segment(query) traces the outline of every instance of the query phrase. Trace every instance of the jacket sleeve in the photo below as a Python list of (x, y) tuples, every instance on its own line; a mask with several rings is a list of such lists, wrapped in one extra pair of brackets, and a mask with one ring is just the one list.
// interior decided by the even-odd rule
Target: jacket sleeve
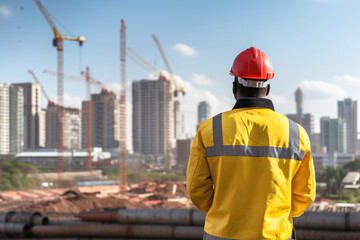
[(201, 211), (206, 214), (211, 206), (212, 204), (214, 190), (213, 189), (213, 182), (210, 174), (210, 170), (206, 158), (205, 148), (202, 140), (200, 128), (192, 144), (189, 160), (187, 168), (187, 191), (194, 205)]
[(292, 216), (297, 217), (301, 216), (312, 203), (314, 201), (316, 194), (316, 187), (315, 172), (314, 167), (313, 160), (311, 155), (310, 146), (306, 152), (301, 164), (299, 168), (292, 181)]

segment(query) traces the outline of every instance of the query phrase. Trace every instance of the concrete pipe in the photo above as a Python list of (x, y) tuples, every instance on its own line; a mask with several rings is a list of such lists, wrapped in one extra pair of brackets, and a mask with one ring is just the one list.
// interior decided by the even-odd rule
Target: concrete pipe
[(103, 211), (101, 212), (92, 211), (88, 212), (81, 212), (78, 214), (74, 216), (77, 217), (84, 221), (93, 221), (110, 222), (117, 222), (118, 218), (118, 212), (116, 211)]
[(0, 225), (0, 232), (1, 234), (16, 235), (26, 235), (28, 234), (30, 229), (28, 225), (27, 224), (13, 223), (7, 223), (1, 222)]
[(48, 223), (48, 218), (43, 216), (38, 212), (15, 212), (8, 217), (8, 221), (6, 222), (21, 223), (27, 224), (31, 226), (36, 225), (44, 225)]
[(301, 230), (296, 230), (296, 236), (298, 240), (315, 240), (319, 239), (334, 240), (360, 240), (360, 232), (350, 231), (331, 231), (313, 230), (309, 230), (299, 229)]
[(294, 218), (294, 225), (296, 229), (314, 229), (343, 230), (360, 231), (360, 212), (305, 212), (302, 216), (298, 218)]
[[(49, 225), (57, 225), (55, 226), (60, 225), (88, 225), (89, 223), (89, 222), (78, 220), (50, 220), (48, 224)], [(91, 224), (93, 225), (98, 224), (104, 224), (101, 222), (92, 222)]]
[(135, 238), (171, 239), (201, 239), (203, 234), (203, 227), (187, 226), (176, 226), (154, 225), (136, 225), (100, 224), (93, 225), (87, 224), (89, 225), (62, 225), (58, 226), (48, 225), (42, 225), (34, 226), (31, 230), (32, 234), (37, 237), (71, 237), (75, 236), (80, 237), (112, 237)]
[[(129, 240), (129, 238), (106, 238), (88, 237), (84, 238), (74, 237), (65, 237), (67, 238), (61, 237), (52, 237), (46, 238), (30, 237), (32, 238), (26, 237), (11, 237), (11, 240), (30, 240), (28, 239), (35, 240), (106, 240)], [(132, 238), (131, 240), (156, 240), (158, 239), (146, 238), (140, 239), (136, 239)], [(0, 235), (0, 239), (9, 239), (9, 237), (5, 235), (3, 236)], [(173, 240), (171, 239), (161, 239), (164, 240)], [(186, 240), (184, 239), (178, 239), (181, 240)]]
[(0, 212), (0, 222), (8, 222), (10, 216), (14, 214), (16, 212), (11, 211), (9, 212)]
[(118, 222), (123, 223), (149, 224), (179, 225), (193, 225), (200, 226), (204, 225), (205, 219), (205, 214), (197, 210), (193, 209), (122, 209), (118, 211)]

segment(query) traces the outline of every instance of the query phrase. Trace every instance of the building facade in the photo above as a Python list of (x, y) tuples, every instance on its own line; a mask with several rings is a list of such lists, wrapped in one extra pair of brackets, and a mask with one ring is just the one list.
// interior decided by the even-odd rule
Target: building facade
[(210, 116), (211, 112), (211, 108), (210, 104), (206, 101), (201, 101), (198, 105), (198, 124), (203, 121), (208, 119)]
[(23, 96), (23, 92), (22, 88), (10, 84), (4, 83), (0, 83), (0, 154), (14, 154), (22, 151), (23, 149), (24, 118), (23, 113), (23, 107), (24, 101)]
[(345, 121), (341, 118), (335, 119), (331, 119), (328, 117), (322, 117), (320, 120), (320, 126), (321, 130), (320, 137), (320, 142), (321, 146), (325, 146), (328, 153), (338, 152), (339, 153), (346, 153), (347, 151), (346, 137), (347, 131), (347, 125)]
[(177, 139), (182, 139), (184, 134), (183, 115), (181, 109), (181, 104), (179, 100), (175, 100), (174, 103), (174, 138)]
[(310, 137), (313, 133), (314, 135), (314, 116), (312, 114), (308, 113), (304, 114), (302, 114), (302, 117), (301, 124), (307, 132)]
[(341, 118), (345, 120), (347, 127), (347, 152), (350, 153), (355, 153), (357, 150), (357, 101), (353, 101), (351, 98), (347, 98), (342, 101), (338, 101), (338, 118)]
[(24, 118), (24, 149), (28, 150), (32, 149), (36, 149), (41, 147), (45, 147), (45, 142), (40, 138), (46, 134), (42, 131), (45, 127), (39, 125), (43, 122), (40, 119), (42, 114), (41, 111), (41, 87), (40, 83), (19, 83), (14, 85), (22, 88), (24, 97), (23, 111), (24, 115), (23, 120)]
[(193, 139), (179, 139), (177, 140), (176, 141), (176, 158), (177, 166), (180, 168), (186, 168), (189, 159), (191, 148), (191, 144), (192, 146)]
[(132, 82), (133, 123), (133, 148), (135, 153), (146, 154), (151, 154), (157, 157), (164, 156), (166, 149), (166, 145), (170, 143), (169, 139), (173, 139), (173, 131), (169, 131), (169, 136), (166, 136), (166, 129), (172, 129), (173, 119), (172, 103), (171, 95), (169, 90), (170, 84), (168, 81), (156, 80), (141, 80)]
[[(115, 148), (119, 147), (120, 135), (120, 120), (119, 103), (119, 99), (117, 95), (113, 92), (102, 89), (100, 93), (91, 95), (92, 112), (91, 117), (92, 147), (100, 147), (104, 149)], [(82, 104), (82, 146), (83, 150), (87, 148), (87, 133), (86, 129), (87, 117), (86, 107), (89, 101), (83, 101)]]
[[(79, 109), (73, 108), (63, 108), (63, 148), (68, 150), (73, 149), (81, 149), (81, 114)], [(53, 149), (57, 148), (57, 137), (58, 125), (57, 110), (58, 106), (52, 103), (49, 103), (48, 108), (46, 112), (46, 148), (53, 148)]]

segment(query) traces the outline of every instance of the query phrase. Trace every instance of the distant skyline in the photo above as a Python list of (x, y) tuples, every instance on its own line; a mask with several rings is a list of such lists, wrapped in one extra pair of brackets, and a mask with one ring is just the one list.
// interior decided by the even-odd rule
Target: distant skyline
[[(90, 66), (93, 77), (101, 81), (109, 88), (115, 90), (119, 89), (120, 75), (119, 48), (120, 20), (124, 19), (126, 24), (127, 46), (132, 48), (159, 70), (164, 70), (165, 66), (150, 34), (155, 34), (159, 39), (174, 73), (178, 76), (178, 85), (188, 90), (186, 96), (180, 98), (185, 110), (185, 131), (188, 135), (194, 135), (197, 122), (197, 103), (206, 100), (211, 104), (211, 115), (230, 110), (235, 102), (231, 90), (233, 78), (228, 74), (233, 61), (239, 52), (251, 46), (259, 48), (271, 58), (276, 76), (271, 82), (271, 92), (269, 98), (273, 100), (276, 110), (283, 114), (296, 112), (294, 92), (300, 86), (304, 93), (304, 113), (311, 113), (315, 115), (315, 131), (319, 132), (321, 116), (337, 117), (337, 101), (349, 96), (354, 100), (360, 100), (359, 92), (360, 88), (360, 33), (357, 28), (360, 18), (358, 12), (360, 2), (355, 0), (341, 0), (253, 1), (204, 1), (123, 0), (121, 1), (75, 0), (52, 1), (42, 0), (43, 5), (50, 13), (59, 29), (65, 35), (84, 35), (87, 39), (80, 51), (76, 42), (65, 42), (64, 53), (64, 73), (79, 76), (86, 66)], [(56, 70), (56, 50), (52, 45), (53, 33), (34, 2), (26, 0), (0, 0), (0, 23), (2, 36), (0, 40), (0, 82), (16, 83), (33, 81), (27, 70), (32, 69), (35, 73), (52, 99), (56, 101), (56, 77), (42, 73), (43, 69)], [(131, 137), (131, 82), (152, 76), (127, 57), (127, 100), (129, 104), (128, 113), (128, 133)], [(85, 96), (85, 84), (65, 79), (64, 105), (79, 107)], [(97, 94), (100, 90), (93, 86), (92, 92)], [(42, 106), (47, 106), (44, 99)]]

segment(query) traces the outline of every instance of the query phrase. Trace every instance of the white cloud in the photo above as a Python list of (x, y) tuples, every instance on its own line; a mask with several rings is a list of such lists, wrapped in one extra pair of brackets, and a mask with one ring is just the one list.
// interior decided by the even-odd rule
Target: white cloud
[[(120, 94), (121, 88), (121, 84), (118, 82), (112, 82), (114, 83), (110, 83), (105, 86), (105, 87), (107, 90), (115, 92), (116, 94)], [(132, 90), (131, 89), (132, 82), (126, 82), (126, 88), (127, 92)]]
[(275, 110), (276, 111), (285, 115), (289, 113), (291, 113), (295, 112), (295, 108), (294, 97), (290, 95), (292, 95), (292, 93), (287, 93), (283, 95), (271, 94), (267, 97), (271, 100), (272, 100)]
[(341, 99), (347, 96), (346, 91), (340, 86), (336, 84), (326, 82), (322, 81), (304, 80), (300, 83), (300, 87), (303, 91), (306, 98), (311, 99), (323, 100), (330, 99)]
[(214, 84), (213, 82), (204, 75), (195, 73), (193, 73), (192, 76), (192, 80), (198, 84), (204, 86), (210, 86)]
[(269, 100), (270, 98), (273, 102), (273, 103), (277, 105), (278, 104), (280, 105), (285, 104), (289, 102), (289, 99), (285, 98), (285, 97), (280, 95), (270, 94), (269, 96)]
[(5, 5), (0, 5), (0, 16), (5, 17), (11, 17), (13, 14), (13, 12), (11, 8)]
[(63, 102), (64, 102), (64, 106), (66, 107), (81, 108), (81, 103), (83, 99), (81, 97), (68, 94), (69, 93), (64, 93)]
[(196, 56), (197, 54), (198, 53), (194, 50), (195, 49), (185, 44), (181, 43), (178, 43), (174, 45), (173, 48), (174, 51), (183, 56)]
[(333, 78), (336, 83), (342, 84), (346, 83), (344, 84), (349, 84), (356, 85), (360, 87), (360, 77), (354, 77), (350, 75), (342, 75), (340, 76), (336, 76)]
[(111, 83), (107, 85), (106, 84), (106, 88), (109, 90), (116, 92), (120, 92), (121, 90), (121, 84), (119, 83)]

